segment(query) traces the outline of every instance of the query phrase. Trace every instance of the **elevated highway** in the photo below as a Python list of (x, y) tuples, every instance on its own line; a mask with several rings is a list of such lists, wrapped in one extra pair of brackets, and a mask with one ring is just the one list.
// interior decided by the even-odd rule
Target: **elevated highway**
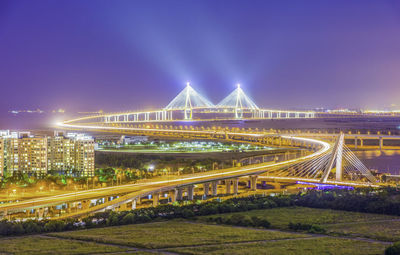
[(113, 209), (149, 194), (153, 194), (162, 192), (166, 190), (183, 190), (181, 188), (196, 185), (202, 183), (212, 183), (229, 179), (235, 179), (245, 176), (257, 176), (268, 171), (298, 163), (314, 159), (328, 152), (331, 147), (329, 143), (309, 138), (305, 138), (288, 136), (277, 136), (273, 134), (232, 132), (228, 130), (219, 131), (215, 130), (183, 130), (152, 128), (133, 128), (125, 126), (108, 126), (82, 125), (62, 124), (63, 128), (98, 131), (103, 132), (113, 132), (135, 134), (143, 134), (161, 136), (195, 138), (216, 139), (263, 144), (271, 144), (303, 148), (313, 151), (311, 154), (298, 158), (279, 162), (273, 162), (263, 163), (245, 166), (239, 166), (227, 169), (211, 171), (182, 177), (174, 176), (167, 177), (131, 184), (70, 193), (42, 198), (32, 199), (19, 202), (3, 204), (0, 205), (0, 210), (5, 215), (15, 212), (26, 210), (40, 210), (41, 208), (78, 201), (85, 201), (102, 198), (119, 197), (110, 201), (92, 207), (81, 206), (79, 212), (70, 212), (63, 217), (78, 216), (106, 209)]
[[(34, 211), (38, 218), (44, 217), (46, 209), (62, 204), (68, 204), (65, 214), (57, 215), (58, 218), (73, 217), (79, 217), (101, 211), (128, 208), (135, 208), (137, 203), (144, 197), (151, 196), (154, 205), (158, 204), (160, 194), (167, 195), (172, 202), (183, 199), (183, 193), (187, 193), (187, 199), (193, 200), (195, 186), (203, 185), (204, 196), (209, 196), (210, 190), (213, 196), (217, 195), (217, 185), (223, 183), (226, 187), (227, 193), (231, 193), (231, 189), (233, 185), (234, 194), (238, 194), (238, 186), (239, 178), (247, 178), (250, 184), (250, 189), (254, 191), (257, 187), (257, 178), (262, 175), (269, 180), (278, 181), (295, 181), (299, 180), (317, 183), (323, 182), (338, 185), (361, 186), (369, 186), (373, 185), (374, 180), (364, 166), (351, 157), (346, 158), (350, 161), (354, 161), (360, 171), (358, 180), (343, 180), (336, 172), (336, 179), (332, 180), (329, 176), (336, 160), (337, 168), (342, 162), (342, 154), (335, 139), (323, 141), (323, 135), (316, 135), (322, 139), (313, 137), (314, 134), (279, 134), (270, 132), (238, 130), (231, 130), (226, 128), (208, 129), (180, 127), (143, 125), (137, 126), (126, 123), (85, 123), (69, 121), (59, 124), (60, 128), (74, 130), (85, 131), (108, 132), (122, 134), (129, 134), (176, 138), (195, 139), (214, 139), (238, 142), (242, 142), (265, 145), (281, 146), (306, 149), (310, 152), (308, 155), (293, 159), (279, 162), (270, 162), (244, 166), (239, 165), (228, 169), (210, 171), (186, 176), (171, 176), (124, 185), (76, 192), (0, 205), (0, 210), (5, 217), (16, 212), (27, 211)], [(93, 200), (102, 202), (92, 204)]]

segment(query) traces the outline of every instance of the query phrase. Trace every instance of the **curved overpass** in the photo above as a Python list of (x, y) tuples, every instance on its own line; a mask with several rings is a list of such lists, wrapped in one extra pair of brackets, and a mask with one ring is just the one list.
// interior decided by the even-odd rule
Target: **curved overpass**
[(227, 130), (188, 130), (161, 128), (145, 128), (132, 127), (128, 125), (98, 125), (94, 123), (88, 124), (74, 124), (69, 121), (58, 125), (62, 128), (84, 130), (137, 134), (158, 135), (172, 137), (202, 138), (221, 139), (232, 141), (267, 144), (270, 143), (278, 143), (291, 146), (314, 148), (314, 152), (309, 155), (294, 159), (275, 163), (266, 163), (237, 167), (221, 170), (212, 171), (180, 177), (176, 177), (161, 178), (138, 183), (76, 192), (53, 196), (0, 205), (0, 210), (4, 213), (44, 207), (64, 203), (98, 198), (115, 195), (123, 195), (118, 198), (100, 205), (84, 209), (78, 212), (68, 214), (62, 217), (68, 217), (79, 216), (107, 209), (112, 209), (146, 195), (175, 189), (190, 185), (246, 176), (258, 175), (268, 171), (317, 158), (328, 153), (331, 148), (330, 144), (316, 139), (299, 137), (285, 136), (280, 136), (273, 134), (250, 132), (235, 132)]
[(131, 134), (141, 134), (161, 136), (195, 138), (218, 139), (223, 139), (231, 141), (246, 142), (261, 144), (279, 144), (288, 146), (313, 148), (314, 152), (309, 155), (294, 159), (275, 163), (270, 162), (252, 165), (235, 167), (221, 170), (217, 170), (180, 177), (159, 178), (134, 184), (130, 184), (76, 192), (53, 196), (5, 204), (0, 205), (0, 209), (5, 215), (9, 212), (25, 210), (44, 207), (64, 203), (99, 198), (109, 196), (121, 195), (120, 197), (111, 201), (93, 207), (85, 208), (78, 212), (68, 214), (61, 217), (70, 217), (79, 216), (107, 209), (112, 209), (141, 197), (159, 192), (162, 192), (192, 185), (245, 176), (258, 175), (273, 170), (299, 163), (309, 161), (327, 154), (331, 149), (331, 145), (326, 142), (310, 138), (286, 136), (281, 136), (274, 134), (255, 132), (236, 132), (228, 130), (188, 130), (161, 128), (134, 127), (127, 125), (98, 125), (94, 123), (82, 124), (84, 123), (76, 124), (69, 122), (59, 124), (60, 127), (69, 129), (124, 133)]
[[(0, 205), (0, 211), (6, 214), (9, 212), (18, 211), (36, 208), (42, 208), (65, 203), (95, 199), (118, 195), (118, 198), (92, 207), (88, 206), (76, 212), (70, 212), (58, 218), (73, 217), (77, 217), (109, 209), (115, 209), (125, 204), (130, 203), (148, 195), (174, 190), (181, 190), (186, 187), (192, 187), (197, 184), (206, 184), (215, 182), (221, 180), (228, 180), (245, 176), (257, 176), (261, 174), (283, 169), (288, 168), (294, 165), (303, 164), (306, 166), (328, 156), (332, 149), (332, 144), (314, 138), (285, 135), (280, 135), (272, 133), (249, 131), (234, 131), (226, 129), (215, 130), (211, 129), (202, 130), (191, 128), (192, 129), (176, 128), (165, 126), (155, 127), (144, 125), (139, 127), (130, 125), (126, 123), (79, 123), (80, 119), (59, 123), (60, 127), (73, 130), (79, 130), (105, 132), (129, 134), (140, 134), (152, 136), (161, 136), (178, 138), (205, 139), (218, 139), (239, 142), (244, 142), (268, 145), (279, 145), (311, 149), (314, 152), (309, 155), (289, 160), (278, 162), (272, 162), (243, 166), (234, 167), (221, 170), (216, 170), (184, 176), (163, 177), (136, 183), (76, 192), (6, 204)], [(293, 181), (297, 180), (313, 182), (319, 182), (319, 179), (303, 178), (292, 176), (266, 176), (270, 179), (288, 181)], [(327, 183), (357, 186), (358, 185), (366, 185), (365, 183), (343, 182), (328, 181)]]

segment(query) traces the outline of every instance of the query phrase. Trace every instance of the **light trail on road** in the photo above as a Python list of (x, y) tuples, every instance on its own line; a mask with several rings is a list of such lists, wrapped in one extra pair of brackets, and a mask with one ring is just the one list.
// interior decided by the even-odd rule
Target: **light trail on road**
[[(152, 181), (142, 183), (128, 184), (117, 186), (101, 188), (83, 191), (79, 191), (42, 198), (33, 199), (0, 205), (0, 210), (21, 210), (48, 205), (57, 204), (86, 199), (93, 199), (97, 197), (101, 197), (124, 193), (133, 192), (139, 188), (143, 190), (156, 186), (163, 185), (169, 186), (188, 185), (195, 182), (211, 180), (216, 178), (221, 179), (232, 178), (236, 176), (241, 176), (250, 175), (259, 171), (269, 171), (265, 168), (274, 168), (292, 164), (307, 160), (318, 156), (327, 152), (330, 148), (330, 144), (323, 141), (307, 138), (288, 136), (284, 136), (281, 138), (291, 139), (299, 141), (313, 143), (321, 145), (321, 149), (309, 155), (295, 159), (274, 163), (265, 163), (249, 166), (226, 169), (224, 172), (219, 171), (210, 171), (206, 173), (197, 174), (194, 176), (188, 176), (180, 178), (169, 178), (168, 180)], [(221, 132), (215, 131), (172, 130), (168, 129), (113, 127), (95, 126), (91, 126), (68, 124), (61, 123), (60, 126), (67, 128), (90, 129), (123, 130), (164, 132), (199, 133), (216, 134), (214, 133), (224, 134), (257, 137), (261, 137), (265, 134), (253, 133)]]

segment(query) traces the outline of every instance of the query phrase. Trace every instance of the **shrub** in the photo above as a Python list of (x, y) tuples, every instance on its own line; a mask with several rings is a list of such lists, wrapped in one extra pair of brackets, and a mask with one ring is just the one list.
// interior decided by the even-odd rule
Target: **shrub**
[(64, 230), (64, 225), (65, 225), (64, 221), (52, 221), (54, 220), (47, 222), (44, 226), (44, 230), (47, 232), (59, 232)]
[(311, 224), (295, 223), (290, 222), (288, 225), (289, 229), (291, 229), (295, 231), (307, 231), (311, 229), (312, 227), (312, 225)]
[(306, 231), (310, 233), (326, 233), (326, 229), (318, 225), (307, 224), (301, 223), (294, 223), (290, 222), (288, 226), (289, 228), (295, 231)]
[(25, 233), (25, 230), (22, 224), (23, 223), (17, 223), (13, 225), (12, 228), (12, 234), (17, 235), (21, 235)]
[(232, 215), (226, 223), (228, 224), (235, 225), (243, 225), (243, 222), (245, 218), (245, 216), (240, 214), (236, 214)]
[(260, 218), (256, 216), (252, 216), (251, 218), (253, 225), (253, 226), (258, 227), (269, 228), (271, 224), (268, 220)]
[(117, 214), (115, 213), (112, 214), (111, 213), (108, 219), (107, 218), (106, 224), (109, 226), (115, 226), (119, 224), (119, 219)]
[(326, 229), (318, 225), (312, 225), (310, 229), (307, 231), (310, 233), (317, 233), (322, 234), (326, 233)]
[(400, 255), (400, 242), (397, 242), (393, 244), (385, 249), (385, 255)]
[(127, 224), (131, 224), (135, 222), (135, 218), (134, 214), (130, 212), (130, 213), (127, 214), (122, 218), (121, 223), (125, 225)]
[(182, 217), (185, 218), (191, 218), (195, 216), (195, 215), (193, 211), (188, 209), (184, 209), (182, 212)]
[(23, 223), (25, 231), (25, 233), (30, 234), (35, 233), (39, 233), (41, 232), (41, 228), (36, 221), (29, 220)]

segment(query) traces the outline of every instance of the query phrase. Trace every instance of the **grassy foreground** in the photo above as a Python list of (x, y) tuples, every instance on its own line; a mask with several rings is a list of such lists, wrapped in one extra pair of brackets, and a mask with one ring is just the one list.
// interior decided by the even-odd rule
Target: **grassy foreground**
[(283, 229), (287, 229), (289, 222), (297, 223), (299, 222), (309, 224), (316, 224), (320, 225), (329, 224), (363, 222), (367, 222), (385, 220), (400, 219), (399, 217), (393, 216), (374, 214), (353, 212), (325, 209), (320, 209), (301, 207), (283, 207), (281, 208), (277, 208), (258, 210), (254, 210), (245, 212), (229, 213), (200, 217), (200, 220), (209, 218), (222, 217), (229, 217), (235, 214), (240, 214), (248, 216), (257, 216), (261, 218), (266, 219), (271, 223), (271, 227)]
[(187, 254), (199, 255), (202, 254), (210, 254), (214, 255), (225, 254), (240, 255), (263, 254), (279, 254), (292, 255), (305, 254), (309, 255), (332, 254), (350, 254), (355, 255), (382, 254), (384, 247), (382, 244), (372, 243), (368, 243), (363, 241), (345, 240), (338, 238), (322, 237), (320, 238), (303, 239), (293, 240), (280, 240), (272, 242), (265, 242), (242, 244), (234, 244), (215, 246), (191, 247), (167, 249), (170, 251)]
[(316, 224), (321, 226), (326, 229), (328, 233), (335, 235), (350, 236), (370, 238), (383, 241), (400, 241), (400, 217), (378, 214), (363, 213), (326, 209), (321, 209), (301, 207), (284, 207), (282, 208), (276, 208), (261, 210), (255, 210), (246, 212), (230, 213), (199, 217), (199, 221), (205, 221), (209, 219), (218, 217), (227, 218), (237, 214), (245, 215), (249, 217), (253, 216), (257, 216), (261, 218), (266, 219), (271, 223), (271, 227), (281, 229), (287, 230), (290, 222), (295, 223)]
[(6, 238), (0, 239), (0, 254), (13, 254), (17, 255), (21, 254), (60, 254), (58, 255), (81, 254), (105, 253), (116, 252), (123, 252), (127, 250), (119, 247), (93, 243), (84, 242), (73, 240), (68, 240), (58, 239), (42, 236), (30, 236), (26, 237), (20, 237)]
[(167, 221), (119, 226), (48, 234), (0, 239), (0, 254), (115, 254), (162, 254), (168, 252), (183, 254), (233, 254), (237, 255), (256, 254), (381, 254), (388, 245), (380, 242), (347, 239), (335, 237), (313, 235), (300, 233), (293, 233), (277, 230), (258, 229), (230, 226), (211, 225), (180, 220)]
[(75, 231), (49, 234), (52, 236), (82, 240), (88, 240), (103, 243), (108, 243), (147, 248), (160, 248), (175, 247), (195, 245), (204, 245), (228, 243), (240, 242), (257, 241), (274, 240), (295, 238), (306, 237), (306, 234), (291, 233), (257, 229), (231, 227), (225, 226), (210, 225), (171, 220), (173, 221), (131, 225)]
[[(150, 254), (154, 253), (161, 254), (170, 252), (180, 254), (232, 254), (236, 255), (255, 254), (369, 254), (383, 254), (385, 249), (389, 244), (378, 240), (394, 241), (399, 239), (400, 229), (400, 218), (393, 216), (301, 207), (283, 207), (242, 212), (211, 215), (198, 217), (196, 221), (189, 219), (176, 219), (148, 223), (94, 228), (74, 231), (50, 233), (35, 235), (0, 239), (0, 254)], [(228, 218), (236, 214), (244, 215), (248, 217), (256, 216), (269, 221), (275, 230), (260, 228), (209, 224), (209, 219), (217, 217)], [(327, 230), (327, 235), (321, 234), (316, 235), (292, 231), (288, 227), (289, 223), (317, 224)], [(367, 237), (371, 240), (364, 240), (357, 237)]]

